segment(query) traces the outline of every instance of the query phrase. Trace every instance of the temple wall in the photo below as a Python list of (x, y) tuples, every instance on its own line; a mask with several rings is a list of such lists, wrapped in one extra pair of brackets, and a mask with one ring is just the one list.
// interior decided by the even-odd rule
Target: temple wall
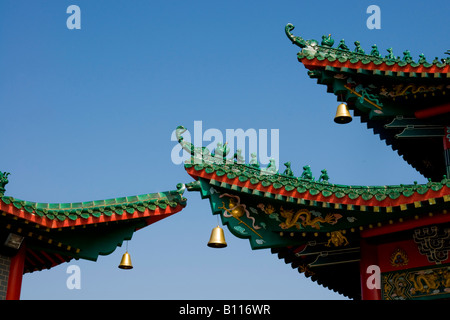
[(7, 287), (8, 281), (9, 271), (11, 258), (9, 257), (0, 255), (0, 300), (5, 300), (6, 298)]

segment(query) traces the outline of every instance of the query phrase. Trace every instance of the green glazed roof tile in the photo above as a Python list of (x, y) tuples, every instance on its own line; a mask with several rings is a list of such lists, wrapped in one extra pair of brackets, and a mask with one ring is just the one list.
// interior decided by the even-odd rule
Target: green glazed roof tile
[[(196, 174), (201, 174), (202, 171), (209, 175), (214, 174), (220, 177), (224, 176), (226, 172), (233, 172), (232, 178), (230, 174), (225, 176), (227, 181), (219, 182), (211, 178), (210, 184), (232, 189), (236, 189), (235, 184), (241, 182), (245, 184), (248, 181), (247, 187), (260, 185), (266, 188), (272, 186), (277, 193), (281, 190), (291, 191), (295, 190), (301, 194), (307, 192), (314, 196), (321, 194), (325, 197), (329, 197), (333, 195), (340, 199), (346, 197), (353, 200), (360, 199), (367, 201), (375, 197), (376, 201), (382, 201), (388, 198), (393, 200), (397, 199), (401, 196), (408, 198), (415, 194), (422, 195), (429, 191), (439, 191), (445, 186), (450, 185), (450, 180), (445, 178), (442, 181), (424, 184), (406, 184), (386, 186), (365, 186), (351, 185), (333, 184), (327, 181), (306, 180), (299, 177), (291, 177), (279, 173), (268, 175), (256, 168), (249, 164), (228, 163), (222, 164), (215, 163), (212, 158), (204, 157), (203, 170), (197, 170)], [(275, 196), (267, 192), (263, 195), (270, 198)], [(252, 194), (258, 194), (258, 190), (254, 190)], [(186, 170), (191, 166), (185, 165)]]
[[(412, 59), (408, 50), (403, 51), (403, 57), (391, 55), (382, 56), (379, 52), (361, 53), (349, 50), (340, 46), (336, 47), (320, 44), (315, 40), (305, 40), (300, 37), (294, 36), (291, 32), (295, 28), (292, 24), (288, 24), (285, 28), (286, 35), (291, 41), (302, 49), (297, 55), (299, 60), (304, 59), (311, 60), (316, 59), (320, 61), (327, 60), (330, 62), (337, 60), (342, 63), (349, 61), (354, 64), (360, 62), (365, 65), (372, 63), (379, 66), (384, 63), (388, 66), (392, 66), (396, 65), (400, 67), (404, 67), (409, 66), (413, 68), (421, 67), (424, 68), (430, 68), (434, 66), (443, 70), (438, 70), (437, 73), (441, 72), (444, 74), (448, 73), (450, 61), (450, 57), (440, 59), (435, 59), (432, 63), (428, 62), (424, 56), (420, 55), (417, 62)], [(402, 76), (416, 77), (415, 72), (405, 74)], [(385, 75), (395, 76), (395, 73), (386, 73)], [(392, 48), (388, 49), (393, 52)]]
[(101, 215), (110, 216), (114, 213), (120, 215), (125, 212), (132, 214), (136, 211), (143, 212), (147, 209), (154, 210), (157, 208), (166, 209), (168, 205), (175, 208), (177, 205), (186, 206), (186, 199), (182, 196), (185, 189), (181, 186), (175, 190), (164, 192), (125, 197), (115, 198), (111, 199), (82, 202), (68, 203), (41, 203), (25, 201), (4, 195), (0, 200), (6, 204), (12, 204), (17, 208), (25, 211), (30, 214), (46, 218), (52, 220), (57, 219), (61, 221), (68, 219), (72, 220), (83, 219), (87, 219), (91, 216), (99, 218)]
[[(303, 197), (307, 196), (306, 192), (311, 195), (329, 197), (334, 196), (342, 202), (345, 196), (353, 201), (374, 201), (374, 197), (376, 201), (395, 200), (401, 197), (409, 198), (415, 195), (422, 196), (429, 191), (440, 192), (444, 186), (448, 188), (450, 180), (445, 177), (440, 181), (430, 182), (423, 184), (405, 184), (386, 186), (366, 186), (334, 184), (329, 182), (326, 170), (322, 171), (323, 175), (317, 180), (303, 178), (311, 175), (305, 174), (310, 166), (304, 166), (304, 171), (299, 178), (290, 173), (287, 175), (271, 170), (270, 165), (266, 168), (260, 168), (259, 164), (244, 164), (228, 158), (225, 162), (211, 155), (210, 151), (204, 148), (202, 152), (202, 164), (193, 168), (194, 158), (188, 159), (185, 163), (185, 168), (191, 175), (210, 180), (209, 184), (230, 189), (236, 185), (254, 189), (251, 193), (272, 198), (284, 191), (297, 191)], [(183, 140), (182, 133), (186, 131), (185, 127), (180, 126), (176, 129), (178, 140), (185, 150), (192, 152), (191, 145)], [(262, 191), (256, 191), (257, 187), (270, 188)], [(287, 172), (292, 172), (289, 167), (285, 164)], [(448, 190), (438, 197), (444, 197)]]

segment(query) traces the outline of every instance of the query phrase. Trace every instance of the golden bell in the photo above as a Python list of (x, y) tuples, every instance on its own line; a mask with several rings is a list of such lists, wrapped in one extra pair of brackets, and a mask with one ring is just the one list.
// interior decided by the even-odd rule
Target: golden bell
[(207, 245), (210, 247), (215, 248), (223, 248), (227, 246), (227, 244), (225, 240), (224, 233), (223, 229), (219, 226), (216, 226), (212, 231), (210, 239)]
[(118, 267), (118, 268), (123, 269), (132, 269), (133, 267), (132, 265), (130, 256), (128, 252), (126, 252), (122, 257), (121, 261)]
[(342, 103), (337, 107), (336, 117), (335, 115), (334, 121), (339, 124), (344, 124), (348, 123), (352, 121), (352, 118), (346, 104)]

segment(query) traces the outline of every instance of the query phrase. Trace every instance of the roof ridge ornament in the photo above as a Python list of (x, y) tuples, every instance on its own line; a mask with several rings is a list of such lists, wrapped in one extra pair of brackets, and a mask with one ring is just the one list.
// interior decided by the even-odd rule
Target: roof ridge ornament
[(195, 147), (192, 143), (188, 141), (184, 141), (184, 137), (181, 135), (188, 130), (187, 129), (181, 125), (177, 127), (175, 132), (178, 143), (180, 144), (182, 148), (188, 152), (193, 157), (201, 157), (201, 158), (205, 155), (210, 155), (210, 151), (205, 147)]
[[(403, 57), (398, 56), (394, 56), (392, 48), (385, 49), (388, 51), (388, 55), (384, 56), (381, 55), (377, 46), (373, 45), (370, 53), (366, 53), (362, 47), (360, 41), (354, 41), (355, 48), (352, 52), (345, 43), (344, 39), (341, 40), (336, 48), (332, 47), (334, 43), (334, 39), (331, 38), (331, 34), (323, 35), (320, 43), (314, 39), (306, 40), (299, 36), (295, 36), (291, 33), (295, 27), (293, 24), (289, 23), (285, 26), (285, 32), (288, 38), (296, 45), (303, 49), (299, 54), (299, 58), (308, 57), (315, 57), (321, 60), (324, 58), (339, 59), (347, 60), (352, 59), (356, 62), (361, 61), (365, 64), (371, 62), (378, 64), (384, 62), (390, 65), (397, 64), (400, 66), (410, 65), (414, 67), (422, 66), (429, 67), (436, 65), (441, 69), (450, 63), (450, 57), (439, 59), (436, 57), (431, 64), (426, 59), (423, 53), (419, 55), (419, 59), (417, 62), (413, 59), (409, 50), (403, 50)], [(450, 50), (446, 50), (445, 54), (450, 55)]]
[[(313, 39), (309, 40), (305, 40), (301, 37), (299, 36), (295, 36), (290, 32), (295, 29), (295, 26), (290, 23), (288, 23), (285, 27), (285, 32), (287, 36), (292, 42), (294, 44), (300, 47), (301, 48), (305, 48), (308, 46), (317, 46), (318, 42), (317, 41)], [(333, 42), (334, 44), (334, 39)]]
[(9, 182), (7, 177), (11, 174), (8, 172), (4, 172), (0, 171), (0, 196), (3, 196), (5, 191), (6, 191), (5, 187), (8, 182)]
[(345, 43), (345, 39), (341, 39), (339, 44), (337, 48), (338, 49), (345, 51), (349, 51), (349, 49), (347, 45)]
[(324, 35), (322, 36), (322, 40), (321, 45), (324, 46), (332, 47), (334, 44), (334, 39), (331, 38), (331, 34), (327, 35), (329, 36)]

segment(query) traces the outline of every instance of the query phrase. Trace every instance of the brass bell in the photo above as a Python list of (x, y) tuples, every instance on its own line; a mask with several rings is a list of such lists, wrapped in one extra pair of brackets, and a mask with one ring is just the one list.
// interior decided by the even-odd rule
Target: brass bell
[(125, 252), (125, 254), (123, 254), (121, 261), (118, 267), (118, 268), (123, 269), (132, 269), (133, 267), (132, 265), (130, 256), (128, 252)]
[(223, 229), (219, 226), (216, 226), (212, 231), (210, 239), (207, 245), (210, 247), (215, 248), (223, 248), (227, 246), (227, 244), (225, 240), (224, 233)]
[(337, 107), (336, 117), (335, 115), (334, 121), (339, 124), (344, 124), (348, 123), (352, 121), (352, 118), (346, 104), (342, 103)]

